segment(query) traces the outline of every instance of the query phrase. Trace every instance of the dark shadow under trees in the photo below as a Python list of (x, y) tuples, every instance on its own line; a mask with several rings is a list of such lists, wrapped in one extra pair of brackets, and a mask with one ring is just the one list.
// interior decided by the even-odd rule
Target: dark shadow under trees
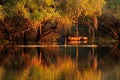
[(106, 33), (110, 35), (113, 39), (118, 40), (120, 41), (120, 19), (117, 18), (113, 16), (105, 15), (101, 15), (103, 16), (99, 17), (99, 25), (98, 29), (101, 30)]
[(7, 17), (3, 20), (5, 21), (0, 21), (0, 31), (4, 37), (4, 38), (10, 42), (14, 43), (18, 43), (20, 41), (20, 37), (21, 39), (23, 35), (26, 31), (28, 31), (32, 28), (31, 23), (31, 21), (26, 18), (19, 16), (18, 16), (11, 18)]

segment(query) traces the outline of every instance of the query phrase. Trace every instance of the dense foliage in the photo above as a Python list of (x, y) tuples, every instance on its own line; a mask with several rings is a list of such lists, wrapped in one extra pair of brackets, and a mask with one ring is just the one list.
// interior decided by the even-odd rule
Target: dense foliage
[[(28, 31), (32, 29), (34, 29), (38, 32), (36, 34), (37, 36), (35, 37), (39, 37), (42, 36), (43, 37), (52, 32), (54, 32), (54, 29), (60, 29), (60, 30), (65, 29), (63, 31), (67, 31), (68, 27), (70, 27), (74, 24), (78, 25), (76, 24), (82, 23), (78, 21), (80, 20), (85, 24), (91, 29), (93, 29), (97, 31), (98, 25), (98, 19), (97, 21), (98, 16), (101, 16), (101, 14), (106, 14), (113, 15), (117, 17), (119, 17), (120, 15), (120, 1), (118, 0), (97, 0), (1, 0), (0, 3), (0, 34), (7, 35), (9, 34), (4, 31), (5, 28), (7, 31), (7, 32), (11, 32), (10, 30), (14, 28), (15, 32), (14, 30), (10, 35), (16, 34), (15, 30), (16, 31), (21, 32), (21, 31), (24, 33), (19, 33), (17, 36), (23, 35), (26, 31)], [(41, 32), (41, 27), (45, 29)], [(6, 29), (6, 25), (10, 27), (7, 29)], [(27, 29), (25, 29), (24, 30), (25, 26), (27, 26)], [(11, 40), (12, 39), (8, 39), (10, 36), (7, 38), (7, 40)], [(29, 21), (25, 22), (23, 21), (27, 20)], [(12, 41), (13, 40), (14, 40), (15, 37), (13, 37)], [(22, 27), (23, 29), (18, 29)], [(62, 29), (58, 28), (59, 27), (63, 28)], [(17, 23), (15, 22), (16, 20), (17, 22)], [(25, 23), (20, 23), (23, 22), (24, 22)], [(25, 24), (26, 24), (28, 25), (24, 25)], [(59, 30), (57, 31), (58, 33)], [(7, 21), (8, 19), (8, 23)], [(24, 19), (21, 19), (22, 18)], [(60, 33), (61, 31), (59, 32)], [(65, 33), (66, 35), (66, 32)], [(39, 39), (38, 40), (39, 42)]]
[(119, 17), (120, 19), (120, 0), (106, 0), (107, 2), (107, 3), (104, 9), (104, 13), (109, 14), (107, 15), (112, 15), (116, 17)]

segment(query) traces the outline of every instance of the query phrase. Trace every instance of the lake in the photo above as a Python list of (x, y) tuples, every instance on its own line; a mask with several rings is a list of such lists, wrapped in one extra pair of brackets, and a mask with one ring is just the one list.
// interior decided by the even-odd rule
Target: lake
[(88, 45), (83, 45), (85, 44), (81, 45), (26, 45), (6, 46), (0, 46), (0, 80), (120, 80), (120, 46), (119, 44), (101, 45), (92, 45), (94, 44)]

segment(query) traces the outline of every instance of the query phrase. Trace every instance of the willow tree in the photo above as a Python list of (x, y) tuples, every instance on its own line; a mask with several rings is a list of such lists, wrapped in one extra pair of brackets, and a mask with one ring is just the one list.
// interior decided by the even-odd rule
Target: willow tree
[(80, 15), (85, 16), (87, 16), (91, 18), (93, 23), (93, 28), (97, 31), (98, 26), (98, 22), (97, 17), (98, 16), (102, 14), (102, 10), (105, 3), (105, 0), (96, 0), (98, 1), (94, 0), (79, 0), (79, 8), (80, 6), (79, 11), (81, 12)]
[[(6, 12), (5, 13), (5, 15), (7, 19), (11, 19), (11, 21), (11, 23), (13, 22), (14, 25), (8, 27), (11, 27), (15, 29), (17, 31), (19, 30), (19, 26), (16, 22), (21, 23), (20, 22), (22, 17), (23, 19), (24, 22), (24, 19), (26, 19), (30, 21), (30, 24), (28, 24), (29, 27), (23, 30), (21, 31), (25, 33), (26, 31), (26, 29), (30, 29), (28, 30), (32, 29), (30, 28), (39, 29), (42, 23), (43, 22), (50, 19), (53, 20), (54, 20), (59, 17), (60, 17), (59, 13), (55, 10), (54, 5), (54, 0), (5, 0), (5, 4), (2, 6), (0, 6), (0, 17), (2, 20), (3, 13), (2, 11)], [(12, 20), (12, 19), (16, 19), (17, 17), (17, 19), (15, 23), (14, 22), (15, 20)], [(6, 23), (8, 24), (7, 21)], [(26, 21), (25, 23), (27, 23)], [(24, 24), (23, 25), (24, 27)]]
[(120, 26), (120, 23), (119, 25), (120, 21), (120, 0), (106, 0), (106, 4), (104, 9), (103, 10), (103, 14), (99, 19), (99, 29), (109, 34), (112, 38), (116, 40), (120, 40), (120, 28), (119, 30)]
[(33, 25), (34, 28), (37, 28), (37, 32), (36, 41), (39, 41), (41, 36), (45, 36), (44, 33), (45, 33), (42, 29), (42, 27), (45, 25), (43, 24), (49, 20), (53, 21), (53, 22), (58, 18), (61, 16), (59, 14), (56, 10), (54, 4), (54, 0), (30, 0), (28, 1), (27, 2), (26, 7), (30, 12), (30, 19), (32, 20), (34, 24)]
[(4, 12), (4, 16), (5, 14), (4, 20), (0, 22), (0, 27), (2, 28), (0, 28), (2, 32), (3, 36), (4, 34), (5, 39), (11, 41), (9, 42), (14, 42), (18, 43), (15, 41), (18, 41), (18, 37), (19, 39), (21, 35), (22, 36), (26, 31), (30, 30), (31, 26), (30, 25), (31, 23), (29, 19), (29, 14), (27, 10), (26, 10), (24, 6), (26, 2), (26, 0), (3, 0), (6, 2), (1, 6), (3, 6), (2, 8)]
[(90, 17), (91, 21), (92, 19), (92, 25), (93, 23), (92, 27), (94, 28), (93, 32), (94, 30), (93, 35), (94, 38), (94, 32), (97, 32), (98, 25), (98, 21), (97, 16), (101, 15), (102, 14), (102, 10), (104, 6), (105, 2), (105, 0), (96, 0), (98, 1), (94, 0), (79, 0), (79, 7), (82, 7), (78, 10), (81, 12), (81, 15)]
[(92, 25), (95, 30), (97, 31), (98, 25), (97, 27), (98, 23), (97, 16), (101, 15), (102, 14), (102, 10), (104, 6), (105, 2), (105, 0), (62, 0), (61, 3), (61, 4), (65, 4), (63, 5), (64, 7), (64, 11), (63, 12), (72, 19), (77, 18), (78, 20), (79, 16), (88, 16), (92, 21), (93, 25)]

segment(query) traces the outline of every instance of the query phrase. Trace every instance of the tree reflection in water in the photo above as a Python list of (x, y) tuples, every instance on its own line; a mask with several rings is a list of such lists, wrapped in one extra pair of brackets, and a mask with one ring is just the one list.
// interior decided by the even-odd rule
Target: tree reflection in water
[[(118, 46), (116, 45), (113, 47), (99, 47), (95, 48), (85, 47), (61, 47), (12, 47), (0, 47), (0, 79), (7, 80), (57, 80), (91, 80), (89, 79), (96, 80), (101, 80), (107, 79), (107, 77), (111, 74), (107, 71), (110, 71), (111, 67), (116, 69), (116, 65), (117, 67), (120, 60), (119, 59), (119, 54), (116, 54), (120, 51)], [(120, 79), (119, 76), (115, 76), (114, 75), (112, 77)], [(120, 72), (115, 73), (115, 72), (113, 73), (116, 75), (120, 74)]]

